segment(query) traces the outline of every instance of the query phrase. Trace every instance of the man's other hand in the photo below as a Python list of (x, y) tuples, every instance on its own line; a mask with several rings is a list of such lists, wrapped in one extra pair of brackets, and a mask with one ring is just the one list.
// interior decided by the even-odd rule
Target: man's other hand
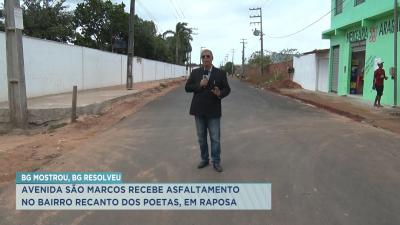
[(215, 87), (211, 90), (213, 94), (217, 96), (218, 97), (220, 97), (220, 90), (217, 86)]

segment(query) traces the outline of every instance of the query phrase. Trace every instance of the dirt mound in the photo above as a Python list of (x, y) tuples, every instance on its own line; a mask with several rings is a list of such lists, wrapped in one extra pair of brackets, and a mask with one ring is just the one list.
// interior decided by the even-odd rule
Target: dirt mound
[(277, 84), (273, 85), (274, 87), (279, 89), (283, 88), (288, 89), (302, 89), (302, 86), (299, 84), (289, 79), (285, 79), (283, 80), (275, 83)]

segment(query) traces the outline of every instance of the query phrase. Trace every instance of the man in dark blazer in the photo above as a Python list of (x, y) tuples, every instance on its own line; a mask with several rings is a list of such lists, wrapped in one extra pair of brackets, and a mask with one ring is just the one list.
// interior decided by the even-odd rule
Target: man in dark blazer
[(220, 141), (220, 129), (221, 107), (221, 99), (227, 96), (230, 92), (230, 88), (227, 79), (226, 73), (212, 65), (213, 57), (211, 50), (205, 49), (201, 53), (202, 67), (193, 70), (185, 86), (186, 92), (193, 92), (193, 96), (190, 109), (190, 115), (195, 116), (197, 134), (201, 152), (201, 161), (197, 168), (201, 169), (209, 165), (209, 156), (207, 138), (207, 131), (208, 129), (211, 141), (211, 157), (214, 169), (218, 172), (222, 172), (223, 170), (220, 164), (220, 154), (221, 150)]

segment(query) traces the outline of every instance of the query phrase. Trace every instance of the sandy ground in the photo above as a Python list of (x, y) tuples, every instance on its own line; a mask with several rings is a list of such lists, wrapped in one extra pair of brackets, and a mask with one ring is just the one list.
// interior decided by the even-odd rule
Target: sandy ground
[(48, 164), (65, 153), (74, 150), (93, 137), (97, 134), (103, 132), (129, 115), (136, 112), (148, 103), (176, 88), (185, 80), (182, 79), (157, 82), (147, 82), (134, 85), (134, 89), (139, 90), (138, 94), (134, 96), (115, 103), (100, 115), (90, 115), (80, 116), (77, 122), (72, 124), (68, 124), (55, 130), (38, 128), (29, 132), (34, 134), (23, 135), (17, 134), (8, 134), (0, 136), (0, 172), (0, 184), (15, 179), (15, 173), (19, 171), (35, 171)]

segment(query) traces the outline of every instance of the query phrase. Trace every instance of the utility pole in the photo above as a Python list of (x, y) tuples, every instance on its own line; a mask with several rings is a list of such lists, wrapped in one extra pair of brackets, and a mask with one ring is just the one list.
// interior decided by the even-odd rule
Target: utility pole
[(397, 0), (394, 0), (394, 69), (392, 77), (394, 81), (394, 103), (393, 107), (397, 107), (397, 87), (398, 89), (397, 80), (397, 70), (398, 46), (397, 42), (398, 40), (398, 5)]
[(245, 53), (245, 44), (248, 42), (244, 42), (247, 40), (245, 39), (240, 39), (243, 40), (239, 43), (242, 43), (242, 71), (241, 76), (244, 77), (244, 69)]
[(133, 70), (133, 66), (134, 46), (134, 28), (135, 8), (135, 0), (131, 0), (130, 6), (129, 25), (129, 35), (128, 48), (127, 67), (127, 82), (126, 87), (129, 91), (130, 90), (132, 89), (133, 81), (133, 74), (132, 76)]
[(22, 128), (26, 128), (28, 119), (27, 116), (27, 102), (26, 89), (24, 65), (22, 36), (23, 24), (23, 15), (19, 0), (5, 0), (5, 14), (6, 48), (7, 68), (8, 88), (9, 110), (11, 124), (16, 127)]
[(234, 55), (235, 49), (232, 49), (232, 70), (231, 68), (232, 75), (231, 73), (232, 77), (234, 73)]
[(253, 34), (257, 36), (260, 35), (261, 45), (261, 75), (263, 75), (264, 68), (263, 61), (264, 57), (263, 46), (263, 34), (262, 17), (262, 8), (260, 7), (257, 8), (251, 8), (248, 10), (252, 11), (257, 10), (259, 11), (259, 15), (254, 15), (249, 17), (252, 18), (260, 18), (260, 21), (258, 22), (250, 22), (250, 24), (259, 24), (260, 26), (260, 31), (259, 33), (256, 29)]

